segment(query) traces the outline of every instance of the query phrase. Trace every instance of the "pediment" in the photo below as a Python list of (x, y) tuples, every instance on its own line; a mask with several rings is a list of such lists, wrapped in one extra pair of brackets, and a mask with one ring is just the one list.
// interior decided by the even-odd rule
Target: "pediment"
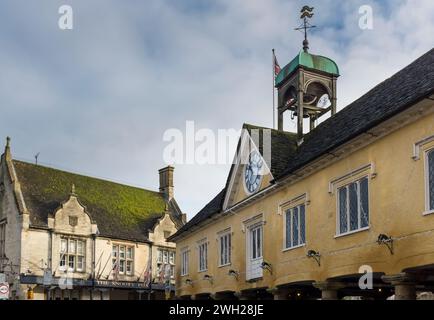
[[(243, 130), (240, 139), (237, 150), (228, 180), (227, 190), (223, 206), (224, 210), (246, 199), (259, 192), (268, 186), (274, 178), (270, 170), (271, 159), (267, 155), (267, 142), (265, 138), (262, 138), (262, 148), (259, 144), (259, 132), (256, 133), (248, 130)], [(260, 170), (257, 169), (260, 165)]]

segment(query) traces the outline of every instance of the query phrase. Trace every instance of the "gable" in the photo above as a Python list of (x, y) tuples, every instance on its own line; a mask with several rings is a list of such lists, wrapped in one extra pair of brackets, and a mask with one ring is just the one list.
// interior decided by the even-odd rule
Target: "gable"
[(136, 241), (147, 241), (147, 232), (165, 212), (166, 203), (162, 194), (155, 192), (76, 174), (14, 160), (13, 163), (30, 216), (30, 226), (48, 228), (48, 218), (70, 198), (71, 187), (74, 183), (76, 188), (75, 193), (80, 202), (86, 209), (92, 220), (97, 224), (101, 236)]
[[(223, 208), (223, 210), (259, 192), (270, 185), (276, 176), (281, 174), (286, 167), (290, 158), (296, 152), (296, 135), (292, 133), (274, 130), (267, 128), (244, 124), (242, 134), (238, 146), (234, 162), (229, 175), (226, 187), (226, 193)], [(249, 156), (253, 153), (258, 153), (264, 165), (258, 188), (253, 192), (249, 191), (248, 173), (246, 174), (247, 165), (249, 161)]]

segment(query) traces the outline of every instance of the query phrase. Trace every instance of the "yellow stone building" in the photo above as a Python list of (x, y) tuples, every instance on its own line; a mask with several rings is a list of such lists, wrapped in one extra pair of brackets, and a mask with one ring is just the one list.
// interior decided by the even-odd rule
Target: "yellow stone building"
[[(245, 124), (236, 155), (224, 189), (169, 240), (177, 243), (176, 296), (185, 299), (335, 299), (349, 297), (376, 299), (414, 299), (423, 292), (425, 297), (433, 291), (434, 269), (434, 49), (430, 51), (337, 113), (336, 87), (339, 70), (333, 60), (308, 53), (307, 44), (303, 51), (282, 70), (276, 79), (279, 113), (279, 131)], [(283, 124), (288, 111), (298, 118), (298, 133), (283, 132)], [(326, 120), (315, 126), (318, 118), (330, 114)], [(310, 121), (310, 131), (302, 127)]]

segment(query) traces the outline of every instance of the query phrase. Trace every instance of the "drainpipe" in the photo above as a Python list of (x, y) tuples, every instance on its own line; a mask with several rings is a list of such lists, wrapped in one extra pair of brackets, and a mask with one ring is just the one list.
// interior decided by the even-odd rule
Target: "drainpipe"
[(90, 300), (93, 300), (93, 293), (95, 286), (95, 279), (96, 261), (96, 234), (92, 234), (93, 249), (92, 258), (92, 270), (91, 274), (92, 288), (90, 292)]
[(153, 248), (152, 243), (151, 241), (149, 245), (150, 249), (150, 253), (149, 257), (150, 261), (149, 263), (150, 269), (149, 268), (150, 276), (149, 288), (148, 295), (148, 300), (151, 300), (152, 287), (153, 275), (152, 264), (153, 266), (152, 255), (152, 250)]

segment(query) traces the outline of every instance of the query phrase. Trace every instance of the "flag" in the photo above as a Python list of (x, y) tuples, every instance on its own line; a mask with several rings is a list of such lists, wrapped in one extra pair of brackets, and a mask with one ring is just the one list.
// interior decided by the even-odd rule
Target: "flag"
[(119, 271), (119, 263), (120, 262), (116, 261), (112, 269), (113, 273), (113, 279), (114, 281), (118, 281)]
[(147, 288), (151, 282), (152, 278), (151, 263), (151, 259), (148, 259), (148, 261), (146, 269), (144, 275), (144, 284)]
[(273, 51), (274, 70), (274, 74), (276, 78), (277, 76), (281, 71), (281, 68), (279, 64), (275, 55), (274, 50)]

